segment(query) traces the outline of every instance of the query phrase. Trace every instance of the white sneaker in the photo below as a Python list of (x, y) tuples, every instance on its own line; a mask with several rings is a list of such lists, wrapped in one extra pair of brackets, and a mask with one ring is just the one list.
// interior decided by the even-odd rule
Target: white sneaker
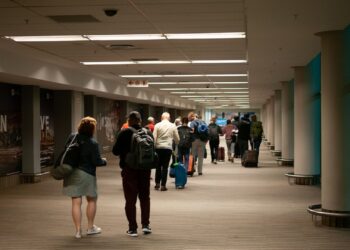
[(83, 237), (82, 236), (81, 231), (77, 231), (75, 235), (75, 238), (79, 239)]
[(101, 228), (96, 226), (97, 225), (93, 225), (93, 227), (89, 229), (88, 229), (86, 234), (89, 235), (99, 234), (103, 231), (102, 230)]

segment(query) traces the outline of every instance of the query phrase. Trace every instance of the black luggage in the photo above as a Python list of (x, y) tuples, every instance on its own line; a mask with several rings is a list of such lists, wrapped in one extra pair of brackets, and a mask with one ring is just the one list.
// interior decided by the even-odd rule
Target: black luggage
[(242, 157), (241, 162), (242, 166), (247, 167), (258, 167), (258, 152), (254, 150), (246, 150)]
[(221, 161), (225, 161), (225, 148), (223, 147), (219, 147), (218, 150), (218, 156), (217, 158), (219, 158), (216, 160)]

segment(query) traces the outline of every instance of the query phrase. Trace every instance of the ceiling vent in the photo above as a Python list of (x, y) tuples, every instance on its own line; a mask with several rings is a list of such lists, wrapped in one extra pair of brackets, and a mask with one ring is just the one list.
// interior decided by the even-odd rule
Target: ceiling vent
[(133, 58), (130, 60), (135, 61), (159, 61), (159, 59), (155, 58)]
[(46, 16), (49, 18), (58, 23), (92, 23), (101, 22), (93, 16), (91, 15), (55, 15), (53, 16)]
[(111, 45), (107, 45), (106, 48), (112, 50), (132, 50), (137, 49), (134, 45), (128, 44), (109, 44)]

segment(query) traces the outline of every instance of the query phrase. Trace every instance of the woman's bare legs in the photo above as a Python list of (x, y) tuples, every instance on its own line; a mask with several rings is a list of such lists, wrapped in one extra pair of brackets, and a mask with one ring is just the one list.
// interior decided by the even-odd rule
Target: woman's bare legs
[(88, 228), (91, 229), (94, 225), (94, 221), (96, 213), (97, 205), (97, 197), (91, 197), (87, 196), (86, 198), (88, 203), (87, 206), (86, 213), (88, 221)]
[(76, 230), (76, 232), (80, 232), (81, 231), (81, 227), (82, 211), (81, 213), (82, 198), (80, 197), (72, 197), (72, 216), (73, 220)]

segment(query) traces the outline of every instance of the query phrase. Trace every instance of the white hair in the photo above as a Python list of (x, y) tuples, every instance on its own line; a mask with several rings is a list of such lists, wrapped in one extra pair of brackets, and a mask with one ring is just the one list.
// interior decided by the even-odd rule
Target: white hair
[(168, 119), (166, 120), (170, 120), (170, 114), (168, 112), (164, 112), (161, 116), (161, 120)]

